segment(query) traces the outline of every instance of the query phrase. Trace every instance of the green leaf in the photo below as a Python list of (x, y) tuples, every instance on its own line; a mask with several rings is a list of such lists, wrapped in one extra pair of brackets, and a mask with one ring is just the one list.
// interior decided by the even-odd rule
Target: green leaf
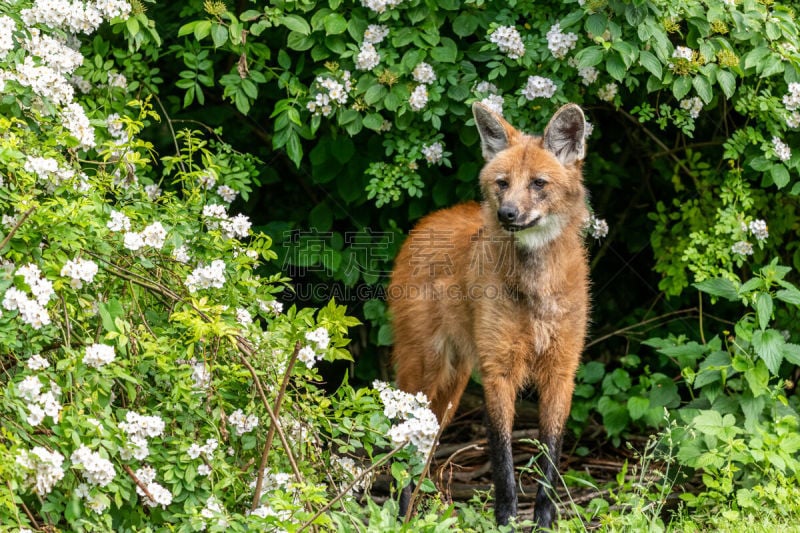
[(719, 70), (717, 73), (717, 81), (726, 97), (729, 99), (732, 97), (735, 92), (736, 86), (736, 82), (734, 74), (728, 71), (724, 70)]
[(612, 77), (618, 81), (622, 81), (627, 73), (626, 67), (622, 59), (618, 53), (610, 53), (606, 59), (606, 70)]
[(581, 50), (576, 54), (576, 58), (579, 67), (587, 67), (594, 66), (600, 63), (604, 56), (604, 49), (599, 46), (590, 46)]
[(291, 14), (289, 15), (284, 15), (280, 17), (279, 22), (293, 32), (306, 36), (311, 33), (311, 28), (308, 22), (301, 16)]
[(702, 433), (716, 436), (720, 434), (720, 430), (723, 426), (723, 418), (721, 414), (714, 410), (702, 410), (693, 420), (693, 424), (696, 429)]
[(393, 340), (391, 325), (387, 323), (382, 325), (381, 326), (378, 331), (377, 338), (377, 344), (380, 346), (392, 346)]
[(656, 56), (649, 52), (642, 49), (639, 53), (639, 61), (642, 66), (652, 74), (661, 80), (662, 74), (662, 65)]
[(347, 20), (341, 15), (337, 13), (332, 13), (325, 17), (323, 24), (327, 35), (337, 35), (343, 33), (347, 30), (348, 24)]
[(211, 22), (207, 20), (199, 21), (194, 28), (194, 35), (197, 40), (201, 40), (206, 37), (209, 33), (211, 29)]
[(315, 43), (313, 39), (301, 33), (292, 31), (288, 34), (287, 39), (287, 46), (291, 49), (297, 51), (305, 51), (311, 48)]
[(326, 232), (331, 229), (333, 222), (333, 214), (327, 203), (323, 201), (313, 208), (309, 214), (309, 224), (311, 229), (318, 232)]
[(388, 92), (387, 88), (380, 84), (373, 84), (367, 90), (364, 94), (364, 102), (368, 105), (373, 106), (384, 98)]
[(647, 414), (650, 407), (650, 402), (648, 398), (644, 398), (637, 396), (633, 396), (627, 399), (627, 406), (628, 412), (632, 420), (638, 420)]
[(772, 317), (773, 307), (773, 300), (769, 293), (765, 292), (760, 292), (756, 298), (756, 310), (759, 326), (762, 330), (766, 329)]
[(363, 126), (374, 131), (380, 131), (384, 121), (383, 117), (378, 113), (370, 113), (365, 116), (363, 120)]
[(584, 383), (591, 384), (596, 383), (602, 380), (605, 374), (605, 367), (602, 362), (594, 361), (586, 362), (580, 371), (580, 374)]
[(441, 41), (441, 45), (431, 50), (431, 56), (434, 60), (445, 63), (453, 63), (456, 61), (458, 49), (456, 43), (452, 40), (444, 37)]
[(215, 48), (219, 48), (225, 44), (228, 38), (228, 32), (227, 28), (223, 25), (218, 23), (214, 23), (211, 28), (211, 34), (213, 43)]
[(713, 97), (711, 82), (706, 77), (701, 75), (696, 75), (692, 80), (692, 84), (700, 97), (703, 101), (706, 104), (710, 103)]
[(779, 331), (772, 329), (768, 329), (764, 331), (757, 331), (753, 333), (752, 345), (756, 353), (764, 362), (773, 375), (778, 375), (783, 356), (785, 341), (782, 335)]
[(597, 37), (602, 36), (606, 29), (608, 20), (604, 14), (599, 13), (595, 13), (586, 18), (585, 29), (590, 35), (590, 37)]
[(468, 13), (462, 13), (454, 19), (452, 25), (454, 33), (460, 37), (468, 37), (473, 35), (478, 26), (479, 22), (477, 17)]
[(783, 355), (786, 360), (795, 365), (800, 365), (800, 345), (792, 343), (785, 343), (783, 347)]
[(790, 176), (789, 172), (783, 164), (779, 163), (776, 163), (771, 167), (770, 172), (772, 179), (776, 186), (780, 189), (784, 187), (788, 184), (790, 180)]
[(195, 31), (194, 30), (195, 26), (201, 21), (193, 21), (188, 23), (181, 26), (178, 31), (178, 35), (179, 37), (191, 34)]
[(784, 289), (778, 290), (775, 297), (784, 302), (800, 306), (800, 290), (794, 288), (789, 289)]
[(683, 99), (688, 93), (692, 86), (692, 80), (687, 76), (679, 76), (674, 79), (672, 90), (673, 88), (673, 94), (676, 99), (679, 100)]
[(302, 159), (303, 152), (302, 145), (300, 141), (299, 137), (296, 132), (293, 131), (288, 138), (286, 145), (287, 153), (298, 169)]
[(711, 278), (694, 284), (694, 287), (701, 291), (711, 295), (721, 297), (731, 301), (735, 301), (739, 298), (737, 286), (734, 282), (726, 278)]
[(619, 435), (627, 426), (630, 420), (627, 405), (618, 402), (607, 396), (604, 396), (599, 399), (597, 410), (601, 413), (603, 420), (603, 424), (607, 433), (611, 436)]

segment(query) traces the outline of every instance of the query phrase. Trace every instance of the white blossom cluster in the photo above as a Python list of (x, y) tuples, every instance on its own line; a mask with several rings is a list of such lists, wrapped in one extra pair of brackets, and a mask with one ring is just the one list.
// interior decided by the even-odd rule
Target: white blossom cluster
[(373, 44), (378, 44), (382, 42), (389, 34), (389, 30), (387, 26), (382, 25), (370, 24), (364, 32), (363, 41)]
[(431, 84), (436, 81), (436, 76), (432, 66), (425, 62), (421, 62), (413, 69), (412, 75), (415, 81), (421, 84)]
[(122, 18), (129, 16), (131, 9), (130, 3), (124, 0), (103, 0), (86, 2), (71, 0), (35, 0), (32, 7), (21, 11), (22, 19), (27, 25), (42, 24), (54, 28), (59, 28), (75, 34), (82, 33), (89, 34), (94, 32), (105, 19)]
[(24, 43), (25, 50), (32, 56), (38, 57), (42, 62), (53, 70), (57, 74), (62, 75), (73, 71), (82, 64), (84, 58), (81, 54), (67, 45), (63, 39), (59, 40), (44, 34), (37, 28), (28, 28), (29, 36)]
[(750, 222), (747, 228), (750, 232), (757, 240), (762, 241), (766, 240), (769, 236), (768, 227), (766, 222), (762, 219), (757, 219)]
[(314, 330), (306, 333), (305, 334), (306, 341), (307, 340), (315, 343), (318, 350), (325, 350), (329, 347), (330, 338), (329, 333), (327, 329), (323, 327), (319, 327)]
[(122, 74), (114, 71), (110, 71), (107, 76), (108, 86), (113, 88), (114, 87), (118, 88), (127, 89), (128, 83), (126, 77)]
[(187, 455), (192, 459), (196, 459), (202, 455), (209, 457), (214, 454), (213, 453), (218, 447), (218, 443), (217, 439), (211, 438), (207, 439), (205, 444), (201, 446), (196, 443), (191, 444), (187, 451)]
[(345, 70), (342, 76), (342, 83), (332, 78), (319, 76), (315, 79), (315, 83), (319, 88), (318, 92), (314, 95), (314, 100), (308, 102), (306, 107), (311, 113), (328, 117), (333, 113), (334, 108), (334, 104), (345, 105), (348, 99), (348, 95), (352, 88), (350, 72)]
[[(350, 457), (345, 457), (333, 456), (332, 459), (333, 464), (336, 465), (341, 472), (346, 473), (349, 478), (353, 480), (358, 480), (352, 488), (351, 492), (364, 490), (370, 485), (373, 476), (369, 475), (363, 475), (366, 469), (360, 466)], [(348, 484), (349, 483), (342, 483), (342, 488)]]
[(554, 58), (559, 59), (563, 59), (576, 45), (578, 38), (576, 34), (570, 32), (566, 33), (562, 32), (559, 22), (550, 27), (550, 29), (547, 33), (546, 36), (548, 43), (548, 48), (551, 52)]
[(60, 166), (55, 159), (47, 157), (27, 156), (22, 168), (28, 172), (36, 175), (39, 180), (46, 183), (50, 192), (56, 187), (69, 180), (74, 178), (76, 174), (74, 170), (69, 168)]
[(110, 214), (110, 219), (106, 225), (109, 230), (114, 232), (121, 231), (128, 231), (131, 227), (131, 223), (129, 218), (124, 213), (114, 210), (112, 210)]
[(308, 368), (312, 368), (324, 355), (323, 351), (328, 348), (330, 339), (328, 331), (324, 327), (320, 327), (305, 334), (305, 339), (315, 344), (315, 348), (308, 344), (298, 351), (298, 359), (305, 364)]
[(514, 26), (498, 26), (489, 36), (489, 40), (493, 43), (497, 45), (501, 52), (505, 53), (510, 59), (519, 59), (525, 54), (525, 47), (520, 34)]
[(204, 206), (202, 215), (205, 220), (206, 227), (210, 230), (220, 229), (225, 235), (229, 239), (237, 237), (243, 238), (248, 236), (252, 224), (247, 216), (242, 214), (238, 214), (231, 218), (227, 213), (225, 206), (218, 204), (208, 204)]
[(74, 493), (77, 497), (86, 501), (86, 507), (97, 514), (103, 514), (108, 507), (110, 500), (102, 494), (93, 494), (88, 484), (84, 483), (80, 483), (75, 489)]
[(772, 141), (773, 147), (775, 154), (780, 161), (788, 161), (791, 157), (791, 150), (789, 146), (776, 136), (773, 136)]
[(30, 289), (33, 298), (29, 297), (25, 291), (20, 290), (13, 286), (9, 287), (6, 291), (2, 301), (3, 308), (9, 311), (17, 310), (23, 322), (38, 330), (43, 326), (51, 324), (51, 320), (46, 308), (47, 304), (54, 293), (52, 282), (43, 277), (39, 268), (33, 264), (26, 264), (17, 270), (16, 275), (22, 277)]
[(149, 184), (144, 186), (144, 191), (150, 201), (156, 201), (162, 194), (162, 189), (156, 184)]
[(742, 255), (744, 256), (753, 254), (753, 248), (752, 244), (746, 241), (740, 240), (732, 245), (731, 250), (734, 254)]
[(72, 102), (74, 97), (74, 89), (63, 75), (48, 66), (37, 64), (31, 56), (26, 56), (21, 64), (17, 65), (16, 72), (11, 76), (22, 86), (29, 87), (38, 95), (49, 100), (56, 106), (62, 106)]
[(375, 47), (371, 42), (364, 41), (356, 57), (355, 66), (356, 70), (370, 71), (377, 67), (380, 62), (380, 56)]
[(49, 361), (44, 357), (39, 354), (32, 354), (26, 362), (26, 367), (31, 370), (41, 370), (49, 367), (50, 365)]
[(259, 309), (266, 314), (276, 316), (280, 314), (283, 310), (283, 303), (276, 300), (271, 300), (267, 301), (261, 300), (259, 302)]
[(174, 249), (172, 253), (172, 256), (175, 261), (185, 264), (189, 262), (191, 258), (188, 253), (188, 249), (185, 245), (181, 245)]
[(503, 116), (503, 111), (504, 99), (501, 95), (497, 94), (491, 94), (480, 101), (481, 103), (492, 111), (499, 115)]
[(423, 145), (421, 149), (422, 153), (426, 160), (429, 165), (436, 164), (440, 164), (443, 158), (444, 148), (441, 142), (435, 142), (428, 145)]
[(411, 94), (409, 98), (409, 107), (414, 111), (418, 112), (424, 109), (427, 104), (428, 100), (428, 94), (427, 89), (425, 84), (418, 84), (414, 89)]
[(394, 8), (400, 4), (403, 0), (361, 0), (361, 4), (365, 7), (378, 14), (384, 13), (388, 9)]
[(165, 424), (162, 418), (156, 415), (151, 416), (145, 415), (141, 415), (133, 411), (128, 411), (125, 422), (119, 422), (119, 428), (126, 434), (127, 440), (125, 448), (121, 450), (120, 456), (124, 460), (128, 460), (134, 458), (141, 461), (149, 455), (149, 451), (147, 438), (157, 437), (163, 435)]
[(787, 117), (787, 125), (792, 128), (796, 128), (800, 127), (800, 112), (798, 111), (800, 108), (800, 82), (791, 82), (788, 87), (788, 93), (783, 96), (783, 103), (786, 109), (790, 113)]
[(211, 169), (206, 169), (198, 174), (197, 179), (197, 183), (202, 187), (207, 190), (211, 189), (215, 186), (217, 179), (216, 173)]
[(200, 289), (215, 288), (222, 288), (225, 282), (225, 271), (226, 265), (224, 260), (214, 260), (208, 265), (201, 265), (195, 268), (192, 273), (188, 275), (184, 283), (187, 287), (190, 293), (193, 293)]
[(16, 29), (16, 23), (12, 18), (6, 15), (2, 15), (0, 18), (0, 58), (6, 57), (7, 53), (15, 48), (13, 37), (13, 34)]
[(612, 82), (605, 85), (599, 89), (597, 94), (600, 99), (608, 102), (612, 102), (616, 96), (618, 91), (618, 85)]
[(140, 232), (127, 231), (123, 237), (123, 244), (125, 248), (133, 251), (137, 251), (147, 246), (160, 250), (164, 245), (167, 233), (161, 222), (157, 221), (147, 226)]
[(99, 368), (113, 362), (115, 358), (115, 352), (113, 346), (96, 343), (86, 347), (84, 356), (82, 360), (85, 365), (95, 368)]
[[(220, 501), (212, 494), (208, 499), (200, 512), (200, 516), (208, 520), (216, 517), (216, 522), (214, 525), (219, 528), (226, 528), (229, 524), (224, 514), (224, 510)], [(203, 522), (200, 526), (200, 531), (205, 531), (208, 525), (208, 522)]]
[(145, 492), (137, 483), (136, 490), (137, 494), (142, 498), (145, 505), (152, 507), (162, 506), (164, 508), (172, 503), (173, 496), (171, 492), (155, 481), (156, 471), (151, 467), (147, 465), (137, 469), (134, 473), (136, 477), (146, 488), (152, 499)]
[(592, 134), (594, 129), (594, 127), (593, 123), (592, 123), (587, 120), (585, 123), (584, 135), (584, 139), (588, 139)]
[(239, 324), (245, 327), (249, 326), (253, 323), (253, 319), (251, 313), (247, 309), (243, 308), (236, 308), (236, 319)]
[(538, 76), (528, 76), (526, 87), (522, 90), (522, 94), (529, 100), (533, 100), (536, 98), (551, 98), (555, 93), (558, 87), (550, 78)]
[(570, 57), (568, 60), (568, 65), (576, 69), (583, 85), (588, 86), (597, 81), (600, 72), (593, 66), (584, 67), (580, 67), (576, 57)]
[(589, 233), (592, 237), (596, 239), (600, 239), (606, 237), (608, 233), (609, 229), (608, 223), (603, 219), (601, 219), (592, 214), (589, 218), (586, 225)]
[(62, 408), (58, 398), (61, 393), (61, 389), (55, 382), (51, 380), (50, 385), (50, 390), (46, 392), (42, 392), (43, 384), (37, 375), (29, 375), (22, 380), (17, 387), (17, 393), (20, 398), (25, 400), (28, 413), (26, 420), (31, 426), (35, 427), (42, 423), (45, 417), (49, 415), (54, 423), (58, 422), (60, 412)]
[(40, 496), (44, 496), (50, 493), (55, 484), (64, 477), (64, 471), (62, 465), (65, 458), (57, 451), (49, 451), (41, 446), (36, 446), (30, 450), (21, 450), (16, 457), (16, 462), (23, 470), (25, 476), (23, 482), (24, 488), (33, 487), (34, 492)]
[(96, 146), (94, 130), (82, 106), (77, 103), (74, 102), (66, 104), (61, 114), (63, 126), (70, 132), (70, 134), (78, 140), (81, 148), (88, 149)]
[(414, 395), (392, 388), (384, 382), (377, 380), (372, 385), (377, 390), (384, 405), (384, 414), (390, 419), (397, 419), (400, 421), (389, 429), (389, 437), (397, 444), (408, 442), (414, 445), (421, 454), (427, 455), (435, 444), (435, 440), (439, 430), (439, 424), (434, 413), (429, 409), (429, 402), (425, 394), (421, 393)]
[(103, 487), (108, 485), (114, 478), (116, 473), (112, 462), (102, 457), (99, 452), (93, 451), (83, 444), (71, 454), (70, 459), (74, 466), (81, 468), (83, 470), (85, 479), (91, 484)]
[(687, 110), (692, 118), (695, 119), (699, 117), (699, 115), (703, 108), (703, 101), (698, 97), (697, 96), (690, 98), (681, 100), (680, 105), (681, 109)]
[(677, 46), (673, 52), (672, 57), (678, 59), (682, 59), (687, 61), (691, 61), (693, 57), (693, 50), (685, 46)]
[(204, 361), (198, 361), (193, 358), (190, 362), (192, 368), (192, 372), (191, 376), (194, 383), (194, 388), (202, 391), (207, 390), (211, 383), (211, 373)]
[(237, 409), (228, 416), (228, 421), (234, 428), (236, 435), (242, 435), (252, 431), (258, 426), (259, 418), (254, 415), (245, 415), (241, 409)]
[(79, 258), (67, 261), (60, 271), (61, 276), (70, 278), (70, 284), (73, 288), (78, 289), (82, 288), (84, 282), (91, 283), (98, 272), (98, 265), (93, 261)]
[(230, 203), (234, 201), (238, 195), (237, 191), (231, 187), (227, 185), (219, 185), (216, 190), (217, 194), (227, 203)]
[(106, 117), (106, 128), (111, 136), (117, 144), (123, 144), (128, 142), (128, 135), (125, 128), (125, 123), (121, 120), (121, 116), (117, 113), (112, 113)]

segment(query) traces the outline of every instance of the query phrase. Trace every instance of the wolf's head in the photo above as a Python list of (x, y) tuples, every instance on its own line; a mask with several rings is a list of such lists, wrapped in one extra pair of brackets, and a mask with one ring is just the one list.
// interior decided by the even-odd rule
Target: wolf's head
[(496, 213), (495, 221), (502, 230), (514, 233), (518, 245), (528, 249), (538, 248), (556, 239), (570, 223), (582, 223), (586, 211), (581, 171), (585, 150), (584, 136), (586, 123), (582, 110), (576, 104), (568, 104), (560, 108), (551, 119), (541, 137), (528, 136), (517, 130), (501, 117), (479, 103), (474, 103), (473, 112), (481, 140), (482, 151), (486, 162), (480, 177), (481, 187), (484, 198), (492, 212)]

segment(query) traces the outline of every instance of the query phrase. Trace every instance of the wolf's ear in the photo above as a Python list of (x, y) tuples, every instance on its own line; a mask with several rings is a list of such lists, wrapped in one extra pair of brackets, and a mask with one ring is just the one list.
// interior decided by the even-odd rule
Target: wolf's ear
[(575, 104), (568, 104), (561, 107), (553, 116), (545, 129), (543, 137), (544, 147), (556, 156), (563, 166), (569, 165), (585, 157), (585, 130), (586, 124), (584, 115), (580, 107)]
[(517, 134), (516, 130), (501, 117), (500, 117), (479, 102), (475, 102), (472, 107), (473, 113), (478, 131), (480, 135), (482, 152), (484, 158), (487, 162), (494, 158), (496, 154), (505, 149), (511, 144)]

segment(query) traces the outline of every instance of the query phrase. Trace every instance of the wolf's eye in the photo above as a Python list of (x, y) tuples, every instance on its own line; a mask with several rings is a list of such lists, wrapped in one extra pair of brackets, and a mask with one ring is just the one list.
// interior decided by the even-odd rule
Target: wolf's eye
[(509, 186), (508, 182), (504, 179), (496, 179), (496, 184), (500, 190), (506, 190)]
[(547, 183), (546, 179), (541, 178), (537, 178), (533, 180), (532, 180), (529, 187), (537, 189), (542, 189)]

